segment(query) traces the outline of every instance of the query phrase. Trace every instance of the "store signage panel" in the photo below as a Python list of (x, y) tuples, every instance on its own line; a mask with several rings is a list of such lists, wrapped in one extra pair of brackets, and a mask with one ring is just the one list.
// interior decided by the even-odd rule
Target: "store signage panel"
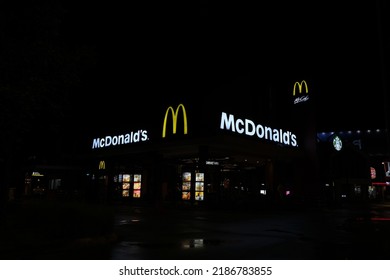
[(340, 151), (342, 148), (342, 142), (341, 137), (340, 139), (337, 135), (335, 136), (334, 137), (332, 143), (334, 148), (336, 151)]
[(176, 108), (176, 110), (173, 109), (173, 107), (169, 106), (166, 111), (163, 124), (162, 137), (163, 138), (167, 137), (166, 136), (166, 132), (167, 120), (169, 114), (171, 114), (172, 118), (172, 134), (176, 134), (178, 117), (179, 110), (181, 109), (182, 113), (183, 121), (183, 134), (187, 134), (188, 133), (187, 120), (187, 116), (185, 108), (183, 104), (179, 104)]
[(101, 170), (105, 170), (106, 168), (105, 161), (103, 160), (99, 162), (99, 168), (97, 169)]
[(222, 111), (220, 122), (220, 130), (228, 130), (240, 134), (244, 134), (248, 136), (253, 136), (262, 139), (268, 140), (274, 142), (280, 143), (286, 145), (296, 147), (298, 146), (297, 139), (296, 135), (289, 131), (285, 131), (281, 129), (277, 129), (266, 126), (259, 124), (257, 124), (253, 121), (249, 119), (243, 119), (237, 118), (232, 114), (228, 114)]
[[(118, 135), (108, 135), (104, 137), (95, 138), (92, 142), (92, 149), (105, 148), (105, 147), (114, 146), (124, 145), (133, 143), (144, 142), (150, 140), (148, 134), (148, 130), (140, 130), (136, 131), (133, 131), (129, 133)], [(172, 121), (172, 134), (176, 134), (177, 129), (178, 117), (182, 116), (183, 120), (183, 134), (188, 134), (187, 115), (185, 107), (183, 104), (179, 104), (175, 109), (170, 105), (166, 110), (163, 125), (162, 134), (162, 138), (165, 138), (167, 133), (166, 129), (170, 119)], [(182, 114), (178, 114), (181, 110)], [(171, 115), (171, 118), (168, 116)]]
[[(302, 82), (295, 82), (293, 88), (294, 105), (295, 104), (296, 104), (308, 101), (309, 99), (308, 90), (308, 86), (305, 80), (300, 81)], [(305, 91), (302, 90), (304, 89)], [(298, 89), (298, 93), (297, 91)]]
[[(222, 112), (220, 116), (220, 130), (227, 130), (236, 133), (254, 137), (290, 146), (296, 147), (298, 146), (297, 137), (293, 132), (275, 128), (256, 123), (253, 120), (237, 118), (232, 114)], [(123, 134), (111, 136), (112, 135), (93, 139), (92, 144), (92, 149), (97, 149), (112, 146), (116, 146), (149, 141), (150, 139), (148, 130), (138, 130)], [(167, 127), (172, 119), (172, 134), (176, 134), (177, 130), (178, 119), (180, 116), (183, 120), (179, 122), (180, 126), (183, 125), (183, 129), (182, 133), (185, 135), (188, 134), (188, 128), (187, 115), (185, 107), (183, 104), (179, 104), (175, 110), (171, 105), (166, 109), (163, 121), (162, 138), (166, 137), (169, 131), (167, 131)]]
[(119, 135), (111, 136), (107, 136), (93, 139), (92, 148), (93, 149), (102, 148), (110, 146), (115, 146), (134, 143), (143, 142), (149, 140), (148, 135), (148, 131), (146, 130), (139, 130), (137, 131)]

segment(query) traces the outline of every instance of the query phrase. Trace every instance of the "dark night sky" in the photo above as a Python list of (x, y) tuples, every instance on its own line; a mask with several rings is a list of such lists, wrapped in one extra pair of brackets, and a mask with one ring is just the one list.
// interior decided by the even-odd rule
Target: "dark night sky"
[[(139, 113), (147, 110), (142, 104), (152, 103), (154, 107), (169, 99), (179, 100), (202, 96), (202, 100), (230, 99), (234, 102), (249, 95), (260, 95), (269, 94), (267, 87), (271, 86), (276, 100), (286, 100), (292, 92), (282, 90), (284, 86), (302, 79), (309, 81), (311, 94), (315, 95), (318, 130), (329, 130), (384, 127), (385, 94), (389, 75), (389, 6), (385, 1), (362, 1), (347, 3), (336, 1), (297, 1), (282, 3), (271, 1), (254, 3), (232, 2), (215, 3), (211, 1), (203, 0), (192, 6), (188, 4), (144, 3), (80, 1), (62, 1), (64, 12), (59, 23), (59, 34), (62, 44), (71, 48), (86, 47), (93, 50), (95, 63), (80, 77), (82, 86), (72, 94), (71, 124), (75, 132), (83, 136), (98, 129), (128, 125), (130, 121), (138, 122)], [(239, 86), (229, 97), (217, 88), (226, 87), (241, 76), (250, 81), (250, 93), (241, 91)], [(279, 109), (283, 115), (283, 104)]]
[[(361, 1), (351, 4), (338, 1), (312, 2), (291, 1), (282, 5), (279, 3), (257, 8), (249, 6), (223, 8), (214, 6), (206, 11), (204, 30), (209, 31), (204, 38), (206, 42), (211, 42), (212, 56), (223, 60), (232, 54), (239, 67), (246, 68), (256, 76), (271, 76), (273, 83), (305, 79), (309, 81), (314, 94), (316, 94), (319, 119), (318, 125), (325, 128), (331, 128), (336, 125), (345, 128), (357, 128), (364, 126), (383, 127), (383, 86), (381, 78), (381, 62), (388, 53), (389, 41), (385, 39), (384, 53), (382, 56), (378, 31), (378, 12), (375, 1)], [(387, 18), (389, 8), (381, 8), (382, 17)], [(383, 33), (388, 34), (385, 23)], [(220, 49), (224, 49), (225, 54), (219, 54)], [(388, 72), (384, 75), (388, 78)], [(234, 63), (232, 68), (236, 68)]]
[[(382, 3), (371, 1), (361, 1), (354, 3), (342, 3), (338, 1), (308, 2), (252, 4), (227, 2), (215, 4), (211, 1), (200, 1), (200, 7), (174, 6), (153, 6), (141, 4), (129, 7), (120, 2), (110, 4), (72, 5), (67, 23), (73, 29), (72, 37), (97, 45), (99, 49), (99, 66), (90, 82), (95, 94), (102, 93), (104, 102), (96, 105), (105, 107), (118, 107), (118, 99), (129, 97), (132, 102), (158, 102), (171, 96), (208, 94), (208, 98), (221, 98), (221, 92), (211, 90), (240, 76), (250, 77), (254, 94), (265, 94), (257, 89), (260, 84), (270, 80), (277, 87), (281, 83), (304, 79), (310, 81), (310, 86), (318, 101), (319, 125), (327, 129), (337, 125), (347, 128), (370, 127), (383, 127), (383, 112), (384, 84), (381, 76), (382, 66), (388, 67), (388, 57), (389, 39), (379, 36), (377, 4), (383, 6), (380, 10), (382, 18), (387, 18), (389, 9)], [(388, 34), (387, 24), (382, 20), (382, 33)], [(120, 119), (124, 114), (117, 110), (113, 112)], [(388, 78), (387, 68), (384, 76)]]

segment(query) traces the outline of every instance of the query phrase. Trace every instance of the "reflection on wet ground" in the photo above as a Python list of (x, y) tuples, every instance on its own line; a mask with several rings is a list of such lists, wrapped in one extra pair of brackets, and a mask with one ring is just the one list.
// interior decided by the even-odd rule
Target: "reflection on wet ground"
[[(46, 206), (39, 204), (39, 208), (22, 207), (10, 213), (4, 223), (8, 227), (2, 227), (0, 231), (0, 259), (112, 259), (116, 260), (149, 259), (195, 259), (216, 260), (267, 259), (390, 259), (390, 206), (386, 203), (361, 206), (351, 205), (336, 208), (294, 209), (273, 209), (253, 211), (246, 210), (189, 208), (185, 209), (149, 207), (132, 207), (128, 206), (112, 209), (99, 206), (87, 207), (78, 205)], [(69, 213), (79, 214), (70, 216)]]
[(189, 211), (165, 210), (161, 212), (149, 209), (144, 212), (140, 209), (136, 212), (130, 209), (117, 216), (116, 225), (118, 240), (112, 247), (111, 259), (374, 259), (389, 259), (389, 244), (386, 235), (390, 233), (390, 226), (387, 222), (390, 215), (389, 209), (378, 206), (368, 209), (353, 208), (329, 209), (324, 209), (313, 211), (283, 211), (251, 213), (236, 211), (209, 211), (193, 210)]
[(182, 247), (183, 249), (200, 248), (205, 247), (203, 246), (209, 242), (205, 242), (204, 239), (200, 238), (196, 239), (191, 239), (183, 240), (182, 243)]

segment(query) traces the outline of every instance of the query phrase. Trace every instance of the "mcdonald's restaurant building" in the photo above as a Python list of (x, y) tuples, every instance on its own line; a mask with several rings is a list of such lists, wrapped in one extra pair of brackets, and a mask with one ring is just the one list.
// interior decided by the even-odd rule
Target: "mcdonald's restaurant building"
[[(275, 100), (273, 95), (255, 94), (242, 83), (220, 89), (217, 95), (224, 98), (212, 98), (207, 96), (170, 98), (144, 105), (145, 109), (129, 117), (129, 122), (113, 129), (104, 127), (101, 131), (91, 135), (81, 145), (85, 153), (77, 160), (41, 166), (34, 165), (25, 178), (24, 195), (42, 196), (48, 193), (61, 194), (71, 197), (80, 197), (95, 201), (131, 204), (156, 203), (170, 203), (176, 205), (203, 205), (216, 206), (223, 205), (266, 206), (276, 202), (316, 203), (322, 199), (330, 202), (352, 198), (363, 199), (367, 197), (383, 198), (388, 197), (389, 172), (388, 155), (383, 154), (385, 145), (382, 133), (319, 133), (316, 126), (316, 115), (315, 92), (306, 81), (297, 82), (291, 81), (274, 87), (279, 96)], [(268, 88), (260, 88), (255, 92), (267, 92)], [(383, 169), (386, 175), (380, 175)]]
[[(298, 126), (294, 126), (295, 119), (307, 114), (309, 106), (305, 104), (311, 97), (302, 90), (302, 83), (298, 83), (300, 92), (295, 94), (296, 85), (294, 85), (294, 94), (288, 93), (292, 106), (301, 107), (282, 111), (273, 118), (269, 104), (255, 95), (224, 101), (202, 97), (195, 99), (168, 100), (154, 105), (148, 112), (147, 118), (140, 117), (133, 120), (129, 126), (92, 137), (88, 142), (90, 163), (88, 172), (89, 180), (88, 193), (99, 200), (131, 204), (154, 203), (171, 203), (177, 205), (251, 205), (264, 206), (275, 201), (298, 200), (315, 195), (315, 160), (309, 152), (316, 134), (311, 122), (312, 118), (307, 118), (307, 123), (300, 121)], [(291, 118), (290, 113), (296, 116)]]

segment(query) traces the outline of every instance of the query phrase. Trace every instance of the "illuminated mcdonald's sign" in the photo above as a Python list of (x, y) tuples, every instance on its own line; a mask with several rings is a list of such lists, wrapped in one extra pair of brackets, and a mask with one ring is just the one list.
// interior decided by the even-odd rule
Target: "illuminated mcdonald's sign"
[[(300, 96), (294, 99), (294, 104), (295, 104), (308, 101), (309, 100), (308, 91), (308, 86), (306, 81), (304, 80), (300, 81), (302, 82), (295, 82), (293, 88), (293, 95), (295, 98), (297, 88), (298, 88), (298, 92), (300, 95)], [(305, 95), (302, 95), (303, 91), (303, 86), (305, 89)]]
[(166, 111), (163, 124), (162, 137), (163, 138), (167, 137), (166, 136), (166, 133), (167, 119), (170, 112), (172, 115), (172, 126), (173, 124), (172, 133), (175, 134), (176, 134), (177, 126), (177, 119), (180, 108), (182, 111), (183, 118), (184, 132), (182, 133), (187, 134), (188, 130), (187, 125), (187, 116), (185, 108), (183, 104), (179, 104), (176, 109), (175, 111), (172, 106), (169, 106)]
[(295, 82), (293, 89), (293, 96), (295, 96), (296, 92), (296, 87), (298, 86), (299, 93), (302, 93), (302, 88), (304, 84), (306, 91), (306, 95), (308, 92), (308, 88), (307, 84), (305, 80), (301, 81), (303, 82)]
[(132, 131), (128, 133), (117, 135), (112, 136), (108, 135), (107, 136), (93, 139), (92, 145), (92, 149), (102, 148), (112, 146), (116, 146), (121, 145), (141, 142), (148, 141), (149, 139), (147, 130), (141, 130), (141, 129), (136, 131)]
[(105, 168), (105, 161), (103, 160), (99, 162), (99, 168), (97, 169), (101, 170), (105, 170), (106, 166)]

